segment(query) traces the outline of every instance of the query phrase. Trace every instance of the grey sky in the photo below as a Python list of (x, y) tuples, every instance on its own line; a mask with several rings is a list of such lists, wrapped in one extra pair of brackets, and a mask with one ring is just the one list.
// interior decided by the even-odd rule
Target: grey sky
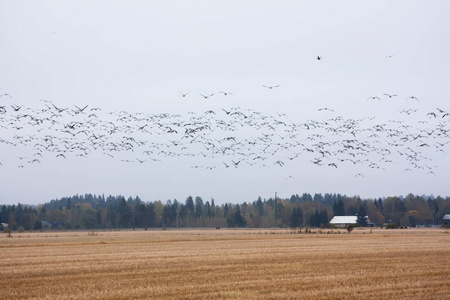
[[(313, 120), (322, 121), (340, 116), (345, 119), (376, 117), (360, 126), (367, 128), (377, 124), (387, 124), (394, 128), (394, 121), (426, 129), (428, 125), (418, 121), (428, 121), (433, 129), (442, 121), (448, 130), (448, 119), (434, 120), (427, 114), (439, 108), (449, 112), (450, 28), (448, 1), (62, 1), (0, 1), (0, 94), (8, 93), (14, 98), (0, 97), (0, 106), (13, 104), (38, 109), (45, 105), (40, 99), (51, 100), (57, 107), (101, 107), (105, 119), (108, 112), (125, 110), (130, 113), (158, 114), (167, 113), (189, 118), (189, 112), (203, 113), (212, 110), (224, 117), (222, 111), (237, 107), (254, 110), (266, 115), (287, 114), (277, 120), (298, 124)], [(435, 147), (414, 148), (432, 161), (422, 162), (433, 168), (433, 175), (424, 170), (404, 171), (411, 167), (400, 154), (393, 155), (383, 169), (373, 169), (364, 164), (341, 163), (337, 168), (328, 166), (334, 157), (325, 158), (322, 166), (313, 165), (314, 157), (305, 152), (300, 158), (290, 161), (291, 152), (274, 155), (266, 167), (245, 165), (225, 168), (223, 162), (231, 162), (230, 157), (203, 157), (163, 158), (159, 162), (125, 163), (121, 159), (135, 160), (135, 154), (120, 153), (114, 160), (97, 151), (83, 158), (75, 157), (63, 160), (49, 154), (38, 164), (19, 169), (18, 156), (30, 156), (33, 149), (0, 144), (0, 203), (42, 203), (51, 199), (85, 193), (139, 196), (146, 201), (175, 199), (182, 201), (189, 195), (215, 199), (216, 203), (254, 201), (259, 196), (269, 199), (276, 191), (281, 198), (297, 193), (336, 193), (374, 197), (412, 193), (450, 195), (448, 184), (450, 173), (449, 145), (441, 147), (445, 152), (437, 152)], [(233, 134), (241, 140), (250, 139), (260, 132), (246, 128)], [(12, 138), (17, 132), (8, 126), (0, 128), (0, 138)], [(336, 140), (328, 131), (320, 141)], [(410, 117), (400, 111), (418, 109)], [(193, 166), (215, 165), (213, 170)], [(213, 94), (206, 101), (198, 94)], [(147, 139), (166, 139), (151, 134)], [(218, 91), (230, 92), (234, 95), (220, 95)], [(262, 86), (281, 85), (271, 90)], [(391, 99), (382, 94), (398, 94)], [(184, 99), (178, 91), (189, 93)], [(406, 99), (413, 95), (421, 101)], [(273, 162), (283, 160), (283, 167)], [(371, 157), (379, 162), (380, 155)], [(325, 107), (335, 111), (318, 110)], [(384, 139), (373, 144), (388, 142)], [(428, 139), (430, 146), (436, 141)]]

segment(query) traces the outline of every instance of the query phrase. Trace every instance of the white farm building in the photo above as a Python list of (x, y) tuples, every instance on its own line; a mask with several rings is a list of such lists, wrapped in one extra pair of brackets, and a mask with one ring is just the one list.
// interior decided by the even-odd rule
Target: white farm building
[(331, 219), (330, 224), (337, 225), (341, 225), (356, 224), (357, 222), (357, 216), (335, 216)]
[[(346, 226), (350, 224), (354, 224), (358, 223), (357, 220), (357, 216), (334, 216), (329, 223), (338, 226)], [(369, 221), (368, 216), (365, 216), (367, 223), (368, 226), (373, 227), (374, 224)]]

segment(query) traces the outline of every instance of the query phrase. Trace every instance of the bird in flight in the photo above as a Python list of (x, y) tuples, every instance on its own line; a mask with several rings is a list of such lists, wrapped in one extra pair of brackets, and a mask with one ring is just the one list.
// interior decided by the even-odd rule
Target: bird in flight
[(413, 100), (419, 101), (419, 99), (418, 98), (414, 96), (411, 96), (406, 99), (406, 100), (411, 99), (415, 99)]
[(208, 98), (213, 96), (215, 94), (206, 95), (200, 94), (204, 99), (208, 99)]
[(184, 93), (180, 91), (179, 92), (184, 99), (189, 93), (188, 91), (188, 93)]
[(0, 96), (0, 97), (7, 96), (11, 98), (12, 100), (12, 96), (6, 93), (5, 93), (1, 95)]
[(276, 88), (280, 86), (280, 85), (271, 86), (261, 85), (264, 87), (270, 89)]
[(317, 60), (321, 60), (322, 58), (322, 56), (317, 56), (316, 58)]
[(14, 111), (19, 111), (21, 108), (21, 106), (16, 106), (18, 105), (15, 106), (11, 105), (11, 107), (12, 107)]
[(74, 106), (79, 110), (75, 113), (84, 113), (84, 111), (88, 106), (89, 105), (84, 106), (86, 107), (80, 108), (78, 106)]
[(229, 92), (225, 92), (221, 91), (223, 92), (218, 92), (224, 94), (225, 96), (229, 95), (233, 95), (234, 94)]
[(327, 107), (318, 109), (318, 111), (328, 110), (332, 112), (333, 112), (335, 111), (329, 108), (325, 108)]
[(384, 93), (386, 94), (382, 94), (390, 98), (397, 96), (396, 94), (388, 94)]
[(380, 98), (375, 96), (376, 97), (371, 97), (367, 98), (367, 100), (372, 99), (374, 100), (377, 99), (381, 101), (381, 99)]

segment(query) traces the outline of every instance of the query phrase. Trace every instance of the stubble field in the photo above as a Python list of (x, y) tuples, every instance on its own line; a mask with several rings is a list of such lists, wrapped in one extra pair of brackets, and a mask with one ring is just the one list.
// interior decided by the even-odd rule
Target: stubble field
[(225, 230), (108, 231), (90, 232), (85, 231), (16, 233), (11, 239), (2, 234), (0, 238), (0, 298), (8, 299), (220, 299), (450, 299), (450, 235), (447, 229), (407, 229), (403, 230), (369, 229), (355, 229), (351, 234), (330, 232), (306, 234), (291, 230), (274, 229), (270, 230)]

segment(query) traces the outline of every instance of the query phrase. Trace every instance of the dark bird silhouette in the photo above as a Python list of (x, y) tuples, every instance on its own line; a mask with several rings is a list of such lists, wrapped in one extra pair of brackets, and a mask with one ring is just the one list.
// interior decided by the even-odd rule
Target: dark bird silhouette
[(80, 108), (76, 106), (74, 106), (78, 109), (77, 113), (83, 113), (84, 111), (88, 106), (89, 105), (84, 106), (86, 107)]
[(12, 105), (10, 106), (14, 109), (13, 110), (17, 112), (18, 111), (21, 109), (21, 106), (18, 106)]
[(205, 95), (204, 95), (200, 93), (199, 95), (201, 95), (204, 99), (208, 99), (208, 98), (213, 96), (215, 94)]
[(318, 109), (318, 111), (322, 111), (327, 110), (333, 112), (335, 111), (329, 108), (325, 108), (327, 107)]
[(270, 89), (276, 88), (280, 86), (281, 85), (277, 85), (271, 86), (261, 85), (264, 87)]
[(411, 97), (406, 98), (406, 100), (411, 99), (418, 101), (420, 100), (418, 98), (414, 96), (409, 96)]
[(386, 94), (382, 94), (390, 98), (397, 96), (396, 94), (388, 94), (384, 93)]
[(317, 60), (321, 60), (322, 58), (322, 56), (317, 56), (316, 58)]
[(7, 93), (3, 93), (5, 94), (0, 95), (0, 97), (7, 96), (11, 98), (12, 100), (12, 96)]
[(374, 96), (375, 97), (371, 97), (367, 98), (367, 100), (372, 99), (374, 100), (377, 99), (381, 101), (382, 100), (378, 97)]

